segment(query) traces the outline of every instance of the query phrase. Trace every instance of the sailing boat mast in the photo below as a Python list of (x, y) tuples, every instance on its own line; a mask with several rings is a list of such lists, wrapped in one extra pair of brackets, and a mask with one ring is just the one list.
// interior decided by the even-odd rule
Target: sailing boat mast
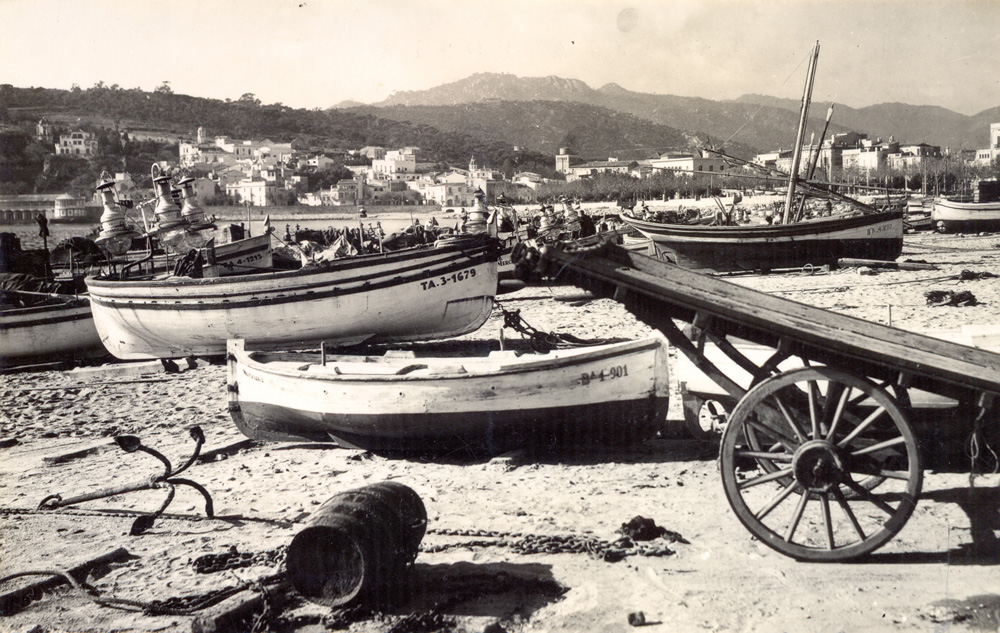
[(820, 45), (817, 40), (812, 51), (804, 89), (797, 134), (793, 152), (793, 159), (790, 171), (783, 218), (782, 222), (786, 224), (791, 221), (792, 207), (799, 167), (801, 159), (801, 151), (805, 130), (818, 57)]

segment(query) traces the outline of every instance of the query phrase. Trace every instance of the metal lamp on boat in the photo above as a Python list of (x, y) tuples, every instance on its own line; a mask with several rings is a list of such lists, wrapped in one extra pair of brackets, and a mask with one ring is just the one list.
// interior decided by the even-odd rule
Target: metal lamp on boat
[(209, 227), (191, 227), (186, 219), (182, 214), (182, 210), (175, 201), (170, 185), (171, 178), (165, 174), (153, 179), (157, 190), (158, 201), (154, 212), (159, 238), (165, 249), (173, 253), (185, 254), (191, 250), (202, 248), (212, 237), (208, 231), (202, 230)]
[(95, 243), (109, 254), (113, 256), (119, 256), (125, 254), (129, 249), (136, 234), (133, 230), (126, 225), (126, 217), (115, 199), (114, 180), (104, 180), (96, 189), (101, 192), (104, 210), (100, 219), (101, 231)]
[(184, 221), (181, 216), (181, 210), (173, 200), (170, 188), (170, 177), (166, 175), (162, 175), (154, 178), (154, 186), (156, 187), (158, 200), (154, 210), (157, 226), (161, 231), (168, 230), (184, 224)]
[(481, 234), (487, 232), (487, 228), (489, 213), (485, 203), (485, 194), (480, 187), (474, 192), (475, 202), (465, 224), (463, 232), (471, 234)]
[(195, 179), (190, 176), (181, 180), (177, 184), (181, 187), (182, 193), (181, 192), (182, 201), (181, 216), (192, 229), (203, 229), (212, 228), (213, 226), (207, 219), (204, 210), (199, 206), (195, 200), (198, 194), (194, 191), (193, 184)]
[(577, 234), (581, 229), (580, 216), (578, 211), (569, 200), (564, 197), (560, 199), (564, 208), (564, 230), (572, 235)]

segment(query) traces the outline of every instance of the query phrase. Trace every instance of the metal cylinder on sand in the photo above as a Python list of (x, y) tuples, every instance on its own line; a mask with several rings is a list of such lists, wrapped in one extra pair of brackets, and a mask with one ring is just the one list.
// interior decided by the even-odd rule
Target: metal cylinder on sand
[(342, 606), (357, 600), (376, 597), (380, 590), (392, 585), (415, 559), (421, 541), (426, 531), (427, 517), (423, 502), (415, 491), (400, 483), (387, 481), (339, 493), (324, 502), (308, 520), (306, 527), (295, 536), (287, 551), (286, 563), (289, 580), (299, 593), (309, 600), (327, 606)]

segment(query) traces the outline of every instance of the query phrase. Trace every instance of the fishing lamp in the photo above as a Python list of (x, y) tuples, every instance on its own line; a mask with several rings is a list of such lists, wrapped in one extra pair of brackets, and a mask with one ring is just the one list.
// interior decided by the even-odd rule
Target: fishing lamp
[(182, 203), (181, 216), (191, 227), (196, 229), (209, 228), (213, 225), (207, 221), (204, 210), (199, 206), (195, 200), (197, 195), (193, 187), (194, 178), (188, 177), (181, 180), (177, 183), (182, 189)]
[(489, 212), (485, 203), (485, 194), (480, 187), (474, 193), (475, 201), (465, 226), (465, 233), (476, 234), (487, 232), (487, 223)]
[(581, 221), (579, 212), (568, 199), (563, 199), (562, 202), (564, 208), (563, 215), (565, 225), (564, 228), (573, 236), (581, 230)]
[(136, 234), (126, 224), (126, 217), (115, 199), (114, 192), (114, 181), (105, 179), (96, 189), (101, 192), (104, 210), (100, 219), (101, 230), (95, 242), (98, 246), (113, 256), (120, 256), (126, 253), (131, 246), (133, 238)]
[(166, 175), (162, 175), (154, 179), (154, 185), (157, 190), (158, 201), (154, 210), (157, 226), (161, 231), (169, 230), (185, 223), (181, 217), (181, 210), (173, 200), (170, 189), (170, 177)]

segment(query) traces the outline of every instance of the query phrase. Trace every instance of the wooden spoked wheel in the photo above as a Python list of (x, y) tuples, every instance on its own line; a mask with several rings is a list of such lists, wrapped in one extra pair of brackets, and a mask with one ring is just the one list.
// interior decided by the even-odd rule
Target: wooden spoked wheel
[[(742, 523), (760, 540), (777, 551), (800, 560), (841, 561), (865, 555), (883, 545), (900, 531), (912, 513), (922, 485), (922, 470), (916, 438), (902, 410), (883, 388), (865, 379), (828, 367), (807, 367), (772, 376), (748, 391), (731, 413), (723, 435), (720, 464), (726, 497)], [(862, 483), (877, 482), (873, 491)]]
[[(866, 391), (853, 391), (845, 396), (846, 398), (842, 413), (849, 423), (856, 425), (863, 419), (857, 416), (857, 411), (864, 411), (873, 404)], [(889, 381), (884, 381), (877, 384), (880, 389), (892, 389), (893, 402), (905, 415), (910, 411), (911, 405), (907, 389), (899, 384)], [(773, 442), (768, 446), (766, 440), (771, 438), (761, 439), (752, 426), (745, 429), (746, 436), (745, 441), (753, 451), (772, 451), (781, 452), (785, 449), (779, 442)], [(886, 480), (884, 476), (873, 474), (861, 479), (858, 483), (867, 490), (873, 490)], [(803, 410), (808, 408), (808, 394), (804, 392), (793, 392), (786, 394), (792, 400), (791, 404), (796, 405)], [(780, 470), (782, 466), (764, 458), (757, 458), (758, 465), (770, 473)], [(848, 486), (842, 486), (841, 490), (850, 500), (858, 494)], [(776, 371), (766, 377), (762, 374), (754, 378), (751, 388), (769, 377), (780, 373)], [(843, 386), (835, 384), (834, 390), (843, 390)], [(783, 478), (782, 484), (787, 485), (789, 480)], [(808, 368), (808, 359), (803, 359)], [(825, 398), (822, 393), (819, 398)]]

